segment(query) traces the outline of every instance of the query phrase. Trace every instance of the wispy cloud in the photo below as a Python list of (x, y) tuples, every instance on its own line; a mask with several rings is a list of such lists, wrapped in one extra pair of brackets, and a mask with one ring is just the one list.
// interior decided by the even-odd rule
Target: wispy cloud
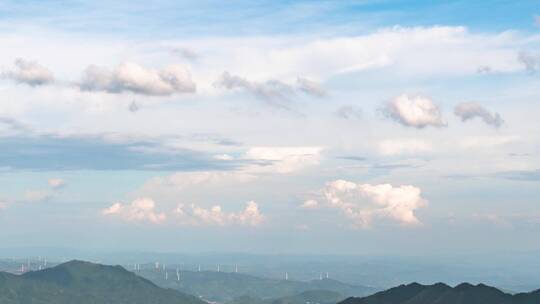
[(481, 119), (485, 123), (498, 129), (504, 122), (501, 116), (497, 113), (492, 113), (479, 104), (474, 102), (469, 102), (467, 103), (462, 103), (456, 106), (454, 110), (454, 114), (460, 118), (464, 122), (473, 119), (477, 117)]
[(531, 181), (533, 182), (540, 181), (540, 169), (536, 169), (538, 170), (516, 170), (500, 172), (496, 173), (496, 176), (499, 177), (506, 179), (520, 181)]
[(245, 78), (225, 72), (224, 72), (218, 80), (213, 85), (218, 88), (223, 88), (230, 90), (240, 89), (245, 91), (257, 98), (265, 101), (272, 105), (288, 109), (291, 98), (295, 96), (298, 92), (302, 92), (308, 95), (319, 97), (323, 97), (327, 94), (323, 87), (318, 83), (301, 77), (297, 78), (297, 85), (289, 84), (282, 81), (273, 79), (262, 82), (251, 81)]
[(361, 119), (363, 114), (362, 109), (356, 106), (352, 105), (343, 105), (337, 109), (336, 114), (339, 117), (345, 119)]

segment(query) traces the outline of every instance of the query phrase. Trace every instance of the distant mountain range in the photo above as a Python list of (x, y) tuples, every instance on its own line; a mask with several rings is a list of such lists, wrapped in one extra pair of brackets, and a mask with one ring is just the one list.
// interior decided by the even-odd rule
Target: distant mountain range
[(528, 293), (510, 294), (502, 292), (498, 289), (481, 284), (473, 285), (467, 283), (463, 283), (455, 287), (451, 287), (443, 283), (439, 283), (432, 285), (423, 285), (415, 283), (403, 285), (362, 298), (348, 298), (338, 304), (540, 304), (540, 290)]
[(296, 295), (276, 298), (270, 299), (264, 299), (248, 296), (243, 296), (235, 299), (226, 303), (227, 304), (334, 304), (339, 302), (345, 298), (342, 295), (336, 292), (324, 290), (309, 290)]
[[(269, 299), (276, 300), (280, 298), (299, 295), (307, 291), (324, 291), (336, 293), (338, 295), (332, 299), (336, 302), (351, 296), (365, 296), (371, 294), (379, 290), (369, 287), (352, 285), (331, 279), (324, 278), (319, 280), (308, 281), (282, 280), (259, 277), (250, 275), (232, 272), (202, 271), (183, 271), (179, 272), (179, 281), (175, 270), (152, 269), (142, 269), (138, 274), (150, 280), (159, 286), (178, 290), (182, 292), (199, 296), (210, 301), (214, 301), (222, 303), (229, 302), (244, 296), (254, 299), (269, 300)], [(305, 304), (305, 301), (300, 304)]]
[(40, 271), (33, 271), (20, 275), (0, 272), (0, 304), (122, 304), (205, 304), (207, 303), (193, 296), (187, 295), (175, 290), (160, 288), (153, 283), (130, 272), (119, 266), (108, 266), (78, 261), (73, 261)]

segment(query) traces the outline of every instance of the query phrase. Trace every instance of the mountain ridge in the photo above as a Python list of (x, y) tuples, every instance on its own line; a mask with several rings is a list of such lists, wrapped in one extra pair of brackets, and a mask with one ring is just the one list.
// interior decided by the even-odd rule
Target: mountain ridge
[(337, 304), (540, 304), (540, 289), (527, 293), (510, 294), (493, 287), (481, 283), (476, 285), (468, 283), (462, 283), (453, 287), (442, 283), (438, 283), (430, 285), (424, 285), (416, 283), (404, 284), (374, 294), (366, 297), (350, 297)]
[(158, 304), (172, 303), (177, 304), (204, 304), (207, 303), (193, 296), (185, 294), (175, 290), (160, 288), (152, 282), (136, 275), (120, 266), (109, 266), (74, 260), (57, 266), (37, 271), (32, 271), (19, 275), (0, 272), (0, 303), (5, 304), (97, 304), (101, 303), (114, 304), (145, 304), (149, 303)]

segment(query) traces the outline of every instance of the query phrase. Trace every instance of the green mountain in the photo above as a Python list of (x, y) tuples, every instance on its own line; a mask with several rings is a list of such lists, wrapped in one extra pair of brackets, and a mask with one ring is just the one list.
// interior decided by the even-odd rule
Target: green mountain
[(199, 296), (207, 300), (223, 303), (245, 296), (254, 299), (274, 299), (301, 294), (306, 291), (315, 290), (324, 290), (338, 293), (342, 296), (339, 300), (352, 296), (363, 296), (371, 294), (378, 290), (370, 287), (352, 285), (330, 279), (315, 280), (307, 282), (303, 281), (285, 280), (280, 280), (260, 277), (244, 274), (227, 272), (205, 271), (181, 271), (179, 281), (175, 270), (165, 271), (161, 269), (144, 269), (137, 273), (150, 280), (159, 286), (178, 290), (182, 292)]
[(513, 295), (503, 292), (498, 289), (481, 284), (473, 285), (467, 283), (463, 283), (453, 288), (443, 283), (439, 283), (432, 285), (423, 285), (416, 283), (403, 285), (362, 298), (348, 298), (338, 304), (540, 304), (540, 290), (528, 293), (522, 293)]
[(162, 289), (153, 283), (130, 272), (119, 266), (108, 266), (78, 261), (71, 261), (45, 270), (29, 272), (22, 275), (16, 275), (0, 272), (0, 303), (5, 304), (132, 304), (168, 304), (172, 303), (181, 304), (205, 304), (201, 299), (169, 289)]
[(226, 303), (227, 304), (334, 304), (344, 299), (342, 295), (336, 292), (324, 290), (309, 290), (296, 295), (264, 300), (264, 299), (248, 296), (243, 296), (235, 299)]

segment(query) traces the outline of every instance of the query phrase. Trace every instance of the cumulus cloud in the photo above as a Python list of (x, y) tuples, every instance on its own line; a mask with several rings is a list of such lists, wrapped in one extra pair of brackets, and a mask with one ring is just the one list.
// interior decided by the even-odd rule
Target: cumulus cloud
[(336, 110), (336, 115), (344, 119), (361, 119), (362, 115), (362, 111), (360, 108), (353, 105), (344, 105), (340, 107)]
[(504, 122), (501, 116), (497, 113), (491, 113), (486, 109), (479, 104), (472, 102), (462, 103), (456, 106), (454, 110), (455, 115), (459, 117), (463, 122), (474, 119), (475, 117), (479, 117), (481, 119), (487, 124), (496, 128), (499, 128)]
[(422, 224), (415, 214), (415, 210), (427, 206), (427, 201), (421, 195), (421, 190), (413, 185), (394, 186), (389, 184), (380, 184), (376, 185), (366, 184), (359, 184), (344, 180), (336, 180), (326, 184), (322, 191), (326, 207), (342, 210), (343, 214), (354, 222), (354, 226), (361, 228), (367, 228), (371, 226), (374, 220), (384, 219), (394, 221), (404, 225), (417, 225)]
[(180, 65), (169, 65), (162, 69), (158, 70), (146, 68), (135, 63), (128, 62), (120, 65), (113, 70), (93, 65), (89, 66), (84, 72), (80, 85), (80, 89), (84, 91), (103, 91), (111, 93), (133, 92), (138, 94), (158, 96), (171, 95), (177, 93), (191, 93), (196, 91), (196, 86), (191, 77), (189, 71)]
[(154, 201), (150, 198), (137, 198), (129, 204), (123, 204), (118, 202), (103, 210), (102, 209), (102, 214), (108, 216), (116, 216), (128, 221), (139, 221), (155, 223), (160, 223), (164, 222), (167, 218), (166, 213), (156, 211), (156, 205)]
[(531, 73), (535, 73), (540, 67), (540, 54), (534, 54), (526, 52), (520, 52), (518, 56), (518, 60), (523, 64), (527, 72)]
[(431, 143), (422, 140), (416, 139), (392, 139), (390, 140), (384, 140), (380, 141), (377, 145), (378, 152), (383, 155), (391, 156), (398, 155), (412, 155), (416, 154), (429, 152), (433, 150)]
[(2, 77), (13, 80), (18, 83), (23, 83), (32, 86), (37, 86), (44, 85), (50, 83), (54, 81), (54, 77), (51, 71), (34, 61), (30, 61), (19, 58), (14, 61), (14, 67), (3, 72)]
[(441, 112), (438, 106), (429, 98), (421, 96), (410, 96), (406, 94), (402, 94), (386, 104), (382, 111), (386, 116), (405, 126), (421, 129), (429, 126), (438, 127), (442, 127), (446, 126), (446, 122), (443, 120)]
[(239, 225), (256, 226), (262, 223), (264, 219), (264, 217), (260, 211), (257, 203), (253, 201), (246, 202), (246, 206), (241, 212), (224, 212), (221, 206), (216, 205), (208, 209), (194, 205), (187, 208), (182, 204), (178, 205), (174, 212), (181, 224), (202, 225), (216, 225), (220, 226), (231, 225)]
[(60, 189), (66, 186), (66, 181), (60, 178), (53, 178), (48, 180), (48, 183), (50, 187), (56, 190), (56, 189)]

